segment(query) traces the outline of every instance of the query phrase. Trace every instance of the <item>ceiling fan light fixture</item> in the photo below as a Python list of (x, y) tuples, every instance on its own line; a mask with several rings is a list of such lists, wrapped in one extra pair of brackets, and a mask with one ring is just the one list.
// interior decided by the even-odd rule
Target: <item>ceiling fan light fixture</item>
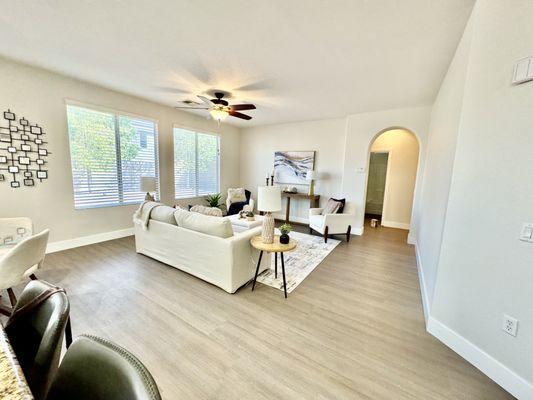
[(220, 122), (226, 118), (229, 114), (229, 113), (226, 109), (222, 108), (212, 108), (209, 112), (213, 119), (219, 122)]

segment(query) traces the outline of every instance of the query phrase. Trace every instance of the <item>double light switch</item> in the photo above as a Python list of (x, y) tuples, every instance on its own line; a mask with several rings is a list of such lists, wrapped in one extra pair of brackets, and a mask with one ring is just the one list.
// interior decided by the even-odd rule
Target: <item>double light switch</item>
[(533, 243), (533, 223), (524, 223), (522, 227), (522, 228), (520, 236), (520, 240)]

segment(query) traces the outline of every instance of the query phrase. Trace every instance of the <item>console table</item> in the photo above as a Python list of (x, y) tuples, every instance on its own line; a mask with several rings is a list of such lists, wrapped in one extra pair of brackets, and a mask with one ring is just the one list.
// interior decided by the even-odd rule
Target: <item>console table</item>
[(301, 199), (305, 199), (309, 200), (309, 204), (310, 208), (319, 208), (319, 203), (320, 195), (310, 195), (306, 193), (298, 193), (282, 192), (282, 197), (287, 198), (286, 215), (285, 220), (286, 224), (290, 222), (290, 208), (291, 198)]

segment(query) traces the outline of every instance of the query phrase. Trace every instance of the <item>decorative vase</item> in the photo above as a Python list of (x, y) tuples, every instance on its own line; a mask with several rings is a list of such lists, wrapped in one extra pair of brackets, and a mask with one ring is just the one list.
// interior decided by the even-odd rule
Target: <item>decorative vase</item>
[(290, 238), (288, 234), (282, 234), (281, 236), (280, 234), (280, 239), (279, 239), (281, 244), (288, 244), (290, 240)]
[(262, 236), (262, 242), (266, 244), (272, 244), (274, 241), (274, 218), (271, 212), (266, 212), (266, 213), (263, 220), (261, 238)]

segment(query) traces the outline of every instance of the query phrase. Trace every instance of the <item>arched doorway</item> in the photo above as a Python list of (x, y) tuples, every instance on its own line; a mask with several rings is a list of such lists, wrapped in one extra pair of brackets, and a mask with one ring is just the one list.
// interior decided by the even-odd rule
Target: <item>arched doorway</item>
[(365, 203), (365, 223), (368, 224), (370, 219), (377, 219), (382, 226), (409, 230), (413, 212), (413, 204), (419, 159), (420, 147), (419, 141), (415, 134), (405, 128), (389, 128), (379, 133), (369, 145), (368, 168)]

